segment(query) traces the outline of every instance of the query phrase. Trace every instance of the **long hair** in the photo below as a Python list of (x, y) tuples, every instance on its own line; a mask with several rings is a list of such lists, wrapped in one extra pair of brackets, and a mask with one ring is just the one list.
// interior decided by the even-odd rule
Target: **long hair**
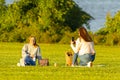
[(80, 27), (79, 29), (79, 33), (80, 37), (81, 37), (87, 42), (92, 42), (93, 41), (91, 37), (88, 33), (86, 29), (84, 27)]
[(35, 40), (34, 47), (35, 47), (39, 46), (37, 45), (35, 36), (30, 36), (29, 38), (29, 42), (31, 38), (34, 38)]

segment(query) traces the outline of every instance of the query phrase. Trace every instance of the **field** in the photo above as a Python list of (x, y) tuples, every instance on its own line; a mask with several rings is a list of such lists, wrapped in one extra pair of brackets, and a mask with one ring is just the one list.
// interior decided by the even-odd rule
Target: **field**
[[(120, 80), (120, 47), (118, 46), (95, 46), (96, 51), (97, 55), (96, 54), (96, 59), (92, 68), (84, 67), (69, 67), (65, 66), (65, 52), (71, 50), (70, 46), (69, 45), (59, 44), (39, 44), (41, 48), (43, 58), (48, 58), (50, 62), (50, 66), (44, 67), (37, 66), (33, 67), (20, 67), (16, 66), (16, 65), (19, 60), (21, 56), (21, 49), (24, 44), (22, 43), (0, 43), (0, 80)], [(54, 63), (57, 63), (57, 65), (55, 68)]]

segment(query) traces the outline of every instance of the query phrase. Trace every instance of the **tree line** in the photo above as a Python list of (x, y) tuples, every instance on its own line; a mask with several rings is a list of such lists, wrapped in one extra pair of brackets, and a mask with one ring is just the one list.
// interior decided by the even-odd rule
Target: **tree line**
[(6, 5), (5, 0), (0, 0), (0, 41), (3, 42), (23, 42), (27, 41), (28, 36), (33, 35), (37, 37), (38, 42), (52, 43), (56, 42), (65, 43), (73, 36), (77, 28), (78, 28), (84, 24), (89, 28), (89, 20), (93, 19), (93, 17), (84, 11), (72, 0), (16, 0), (11, 4), (7, 4)]
[(105, 26), (99, 30), (94, 34), (94, 40), (96, 44), (102, 44), (110, 46), (111, 45), (120, 45), (120, 11), (116, 11), (118, 12), (113, 16), (111, 16), (110, 12), (107, 13), (106, 18)]

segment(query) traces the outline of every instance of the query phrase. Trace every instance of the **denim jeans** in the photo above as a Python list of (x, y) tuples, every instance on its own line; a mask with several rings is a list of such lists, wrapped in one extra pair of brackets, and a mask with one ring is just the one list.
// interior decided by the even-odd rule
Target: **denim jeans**
[(78, 56), (80, 57), (80, 65), (82, 66), (86, 66), (88, 62), (92, 61), (93, 62), (95, 58), (95, 55), (92, 55), (89, 53), (86, 54)]
[(35, 66), (36, 64), (36, 62), (32, 60), (33, 59), (29, 56), (26, 56), (25, 59), (25, 64), (26, 66), (29, 65)]
[(90, 56), (92, 63), (95, 59), (95, 56), (96, 54), (92, 55), (90, 55)]
[(78, 53), (74, 53), (72, 63), (74, 65), (77, 63)]

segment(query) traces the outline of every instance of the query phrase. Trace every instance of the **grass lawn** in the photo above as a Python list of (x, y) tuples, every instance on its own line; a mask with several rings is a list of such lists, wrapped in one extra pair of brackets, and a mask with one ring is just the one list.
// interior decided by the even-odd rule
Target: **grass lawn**
[[(50, 62), (50, 66), (44, 67), (37, 66), (33, 67), (32, 66), (26, 67), (20, 67), (16, 66), (16, 65), (19, 60), (21, 56), (21, 49), (23, 45), (23, 43), (0, 43), (0, 80), (120, 80), (120, 47), (118, 46), (95, 46), (96, 52), (96, 58), (94, 62), (94, 64), (92, 68), (84, 67), (66, 67), (65, 64), (65, 52), (71, 50), (70, 46), (69, 45), (59, 44), (39, 44), (41, 48), (43, 58), (48, 58)], [(57, 67), (54, 67), (54, 63), (57, 63)]]

